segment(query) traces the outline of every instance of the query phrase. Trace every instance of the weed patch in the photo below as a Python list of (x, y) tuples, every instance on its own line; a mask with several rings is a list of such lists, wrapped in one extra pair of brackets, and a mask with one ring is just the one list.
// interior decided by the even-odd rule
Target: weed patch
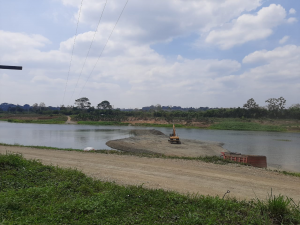
[(128, 126), (129, 124), (130, 123), (125, 123), (114, 121), (78, 121), (78, 124), (87, 125), (111, 125), (124, 126)]
[(264, 125), (256, 123), (248, 122), (229, 121), (225, 121), (223, 122), (217, 123), (212, 125), (209, 127), (210, 129), (221, 130), (234, 130), (253, 131), (264, 131), (279, 132), (283, 132), (287, 130), (283, 127), (271, 125)]
[(6, 119), (2, 121), (5, 121), (15, 123), (27, 123), (44, 124), (62, 124), (66, 122), (67, 118), (68, 117), (62, 116), (64, 117), (60, 117), (51, 119), (30, 119), (30, 116), (29, 119)]

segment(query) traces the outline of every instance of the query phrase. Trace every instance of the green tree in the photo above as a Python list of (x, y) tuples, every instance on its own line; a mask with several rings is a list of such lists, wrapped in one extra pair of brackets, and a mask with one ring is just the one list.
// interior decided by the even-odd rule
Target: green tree
[(290, 109), (300, 109), (300, 104), (294, 104), (290, 107), (288, 108)]
[(109, 101), (105, 100), (103, 101), (97, 105), (97, 108), (100, 109), (112, 109), (112, 107)]
[(285, 107), (286, 100), (282, 97), (278, 98), (271, 98), (265, 101), (266, 102), (268, 103), (267, 107), (269, 111), (276, 111), (283, 110)]
[(156, 104), (155, 107), (155, 111), (162, 111), (162, 106), (160, 104)]
[(83, 98), (80, 98), (76, 100), (75, 99), (75, 104), (78, 108), (82, 109), (86, 109), (90, 108), (91, 104), (89, 101), (89, 99), (85, 97), (81, 97)]
[(244, 108), (251, 109), (258, 108), (259, 106), (255, 101), (253, 98), (250, 98), (247, 102), (247, 103), (243, 105)]

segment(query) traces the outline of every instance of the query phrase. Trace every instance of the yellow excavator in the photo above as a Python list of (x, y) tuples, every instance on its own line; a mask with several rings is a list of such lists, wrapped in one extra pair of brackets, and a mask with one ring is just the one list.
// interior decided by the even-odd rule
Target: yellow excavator
[(174, 133), (170, 134), (169, 139), (168, 141), (172, 144), (181, 144), (181, 140), (180, 142), (178, 135), (177, 137), (176, 132), (175, 126), (173, 123), (173, 132)]

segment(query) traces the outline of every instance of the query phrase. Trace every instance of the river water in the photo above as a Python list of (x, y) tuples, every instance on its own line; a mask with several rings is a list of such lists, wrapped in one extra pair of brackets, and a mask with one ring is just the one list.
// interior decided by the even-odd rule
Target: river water
[[(43, 124), (28, 124), (0, 122), (0, 143), (28, 145), (50, 146), (54, 147), (82, 149), (86, 147), (93, 147), (96, 149), (111, 149), (105, 143), (109, 140), (125, 138), (130, 136), (130, 129), (154, 129), (147, 127), (113, 126), (68, 125), (64, 124), (53, 124), (49, 125)], [(224, 148), (230, 151), (244, 153), (242, 154), (263, 155), (267, 156), (268, 166), (274, 168), (300, 172), (300, 133), (261, 132), (243, 131), (233, 131), (211, 130), (191, 129), (177, 128), (178, 135), (182, 138), (199, 140), (220, 142), (224, 143)], [(169, 128), (153, 128), (168, 134), (173, 131)]]

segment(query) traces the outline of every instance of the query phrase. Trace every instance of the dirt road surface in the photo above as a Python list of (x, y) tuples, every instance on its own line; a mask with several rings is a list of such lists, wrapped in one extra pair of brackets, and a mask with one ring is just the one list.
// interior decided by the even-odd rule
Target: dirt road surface
[(109, 155), (96, 153), (92, 153), (60, 151), (19, 147), (0, 146), (0, 153), (13, 152), (22, 153), (25, 158), (30, 159), (40, 159), (42, 163), (47, 164), (57, 165), (61, 167), (76, 168), (90, 176), (105, 181), (114, 181), (118, 184), (125, 185), (142, 185), (146, 188), (171, 190), (186, 194), (187, 193), (197, 193), (204, 195), (218, 196), (222, 197), (227, 190), (231, 191), (228, 196), (240, 199), (252, 199), (257, 197), (261, 199), (265, 199), (272, 189), (275, 195), (281, 194), (293, 198), (295, 202), (300, 202), (300, 178), (296, 177), (288, 176), (262, 169), (237, 165), (218, 165), (204, 162), (166, 159), (152, 158), (143, 158), (134, 156), (114, 155)]
[(71, 117), (69, 116), (67, 116), (68, 120), (67, 118), (66, 124), (77, 124), (77, 122), (71, 121)]

